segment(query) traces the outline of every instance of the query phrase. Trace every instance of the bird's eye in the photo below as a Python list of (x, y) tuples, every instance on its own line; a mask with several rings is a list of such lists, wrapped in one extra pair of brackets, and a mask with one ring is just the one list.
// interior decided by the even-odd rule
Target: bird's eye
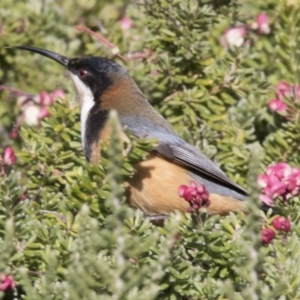
[(80, 79), (84, 79), (87, 75), (88, 74), (87, 70), (81, 69), (78, 71), (78, 75)]

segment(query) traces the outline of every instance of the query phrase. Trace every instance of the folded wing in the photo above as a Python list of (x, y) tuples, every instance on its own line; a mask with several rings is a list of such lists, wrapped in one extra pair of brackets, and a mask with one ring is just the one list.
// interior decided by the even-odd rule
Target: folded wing
[(229, 196), (236, 197), (241, 200), (247, 196), (247, 192), (241, 187), (228, 178), (224, 172), (219, 168), (207, 157), (197, 149), (186, 142), (173, 131), (160, 125), (155, 124), (148, 120), (137, 116), (127, 116), (129, 115), (120, 117), (121, 125), (128, 128), (132, 133), (134, 135), (139, 138), (156, 138), (159, 142), (158, 148), (153, 151), (163, 157), (187, 168), (194, 175), (195, 181), (198, 177), (203, 182), (209, 186), (210, 192), (217, 192)]

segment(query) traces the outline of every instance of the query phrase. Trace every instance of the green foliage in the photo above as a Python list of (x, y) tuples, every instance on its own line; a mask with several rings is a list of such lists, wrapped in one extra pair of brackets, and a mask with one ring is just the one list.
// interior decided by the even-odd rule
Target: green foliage
[[(284, 237), (278, 235), (271, 245), (263, 246), (260, 241), (261, 227), (271, 222), (271, 211), (265, 214), (259, 208), (256, 179), (266, 166), (274, 162), (285, 161), (296, 167), (300, 166), (299, 141), (299, 105), (294, 94), (285, 99), (288, 106), (288, 118), (269, 111), (267, 103), (275, 96), (275, 85), (283, 80), (295, 85), (300, 84), (299, 71), (299, 36), (300, 9), (295, 0), (244, 1), (148, 0), (143, 2), (115, 1), (64, 1), (60, 4), (52, 0), (39, 2), (2, 0), (0, 10), (0, 151), (11, 144), (17, 152), (17, 163), (9, 168), (0, 165), (0, 281), (2, 274), (13, 275), (18, 287), (0, 295), (4, 299), (252, 299), (300, 299), (300, 280), (298, 275), (300, 226), (299, 198), (292, 199), (287, 206), (279, 206), (278, 211), (292, 221), (292, 233)], [(216, 162), (232, 179), (246, 187), (250, 192), (248, 214), (238, 213), (224, 217), (202, 214), (172, 214), (162, 227), (156, 227), (137, 210), (133, 210), (126, 205), (124, 182), (133, 175), (133, 164), (147, 158), (147, 153), (157, 145), (156, 140), (136, 140), (128, 131), (129, 142), (123, 144), (118, 140), (116, 115), (111, 113), (109, 121), (113, 127), (110, 145), (103, 144), (100, 165), (91, 165), (85, 160), (80, 139), (80, 120), (77, 107), (73, 102), (73, 88), (60, 67), (45, 58), (5, 47), (16, 45), (32, 45), (45, 48), (71, 57), (92, 54), (113, 58), (125, 66), (157, 110), (164, 115), (180, 134)], [(51, 116), (33, 127), (23, 122), (20, 137), (11, 140), (10, 133), (22, 114), (20, 95), (35, 96), (43, 91), (52, 92), (60, 87), (67, 93), (66, 99), (58, 99), (49, 108)], [(251, 43), (242, 47), (225, 49), (219, 42), (224, 31), (231, 26), (253, 22), (257, 14), (263, 11), (270, 17), (271, 34), (259, 35), (251, 31), (247, 37)], [(144, 58), (123, 61), (108, 47), (86, 34), (76, 30), (75, 26), (83, 24), (97, 32), (115, 45), (124, 57), (139, 53)], [(135, 26), (126, 31), (122, 30), (119, 22), (126, 15), (132, 19)]]

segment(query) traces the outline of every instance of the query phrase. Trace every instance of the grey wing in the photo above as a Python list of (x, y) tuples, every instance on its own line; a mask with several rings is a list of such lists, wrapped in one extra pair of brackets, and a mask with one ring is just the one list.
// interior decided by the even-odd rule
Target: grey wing
[(191, 171), (191, 174), (195, 181), (204, 183), (209, 191), (212, 192), (234, 197), (241, 200), (247, 196), (247, 192), (241, 187), (229, 179), (223, 171), (219, 168), (207, 157), (197, 149), (186, 142), (173, 131), (168, 129), (163, 126), (155, 124), (144, 118), (127, 116), (120, 117), (120, 119), (122, 126), (126, 126), (132, 133), (139, 138), (155, 138), (160, 142), (156, 150), (154, 150), (157, 154), (185, 167)]

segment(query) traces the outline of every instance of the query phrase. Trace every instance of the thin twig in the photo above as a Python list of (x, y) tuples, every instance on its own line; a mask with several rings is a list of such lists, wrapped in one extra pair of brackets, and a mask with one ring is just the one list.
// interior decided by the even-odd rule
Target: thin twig
[(7, 177), (7, 176), (4, 163), (2, 156), (0, 154), (0, 174), (2, 174), (3, 178), (6, 179)]
[(98, 40), (110, 48), (113, 54), (124, 61), (127, 61), (127, 59), (119, 53), (119, 48), (113, 44), (109, 41), (99, 34), (96, 33), (84, 26), (76, 26), (76, 29), (82, 31), (86, 32), (97, 39)]
[(5, 90), (6, 90), (12, 93), (20, 95), (29, 95), (27, 96), (31, 95), (27, 93), (12, 87), (4, 85), (0, 85), (0, 91)]
[(115, 45), (99, 34), (91, 30), (84, 26), (76, 26), (76, 29), (82, 31), (86, 32), (97, 39), (99, 41), (107, 46), (111, 49), (112, 53), (122, 60), (125, 61), (130, 61), (138, 59), (144, 59), (150, 56), (151, 52), (149, 49), (145, 49), (147, 50), (143, 52), (128, 53), (126, 57), (120, 54), (119, 48)]

